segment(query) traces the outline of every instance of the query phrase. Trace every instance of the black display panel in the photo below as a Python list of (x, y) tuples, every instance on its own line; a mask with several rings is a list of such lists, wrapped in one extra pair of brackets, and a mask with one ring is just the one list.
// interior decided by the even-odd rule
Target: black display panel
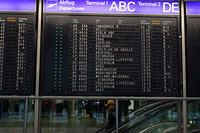
[(0, 17), (0, 94), (3, 95), (29, 95), (34, 94), (34, 89), (35, 73), (34, 75), (35, 67), (35, 25), (34, 21), (35, 21), (34, 15), (21, 15), (23, 14), (9, 15), (1, 12)]
[(40, 95), (82, 95), (87, 96), (91, 95), (110, 96), (180, 96), (182, 87), (181, 82), (181, 49), (178, 36), (179, 36), (178, 17), (151, 17), (99, 16), (78, 16), (56, 15), (47, 14), (49, 15), (45, 15), (44, 24), (44, 39), (42, 65), (41, 86)]
[(191, 97), (196, 96), (200, 97), (200, 91), (199, 87), (200, 79), (200, 62), (198, 61), (200, 56), (200, 20), (200, 16), (193, 17), (189, 16), (187, 18), (187, 29), (186, 33), (187, 37), (186, 49), (187, 61), (187, 96)]

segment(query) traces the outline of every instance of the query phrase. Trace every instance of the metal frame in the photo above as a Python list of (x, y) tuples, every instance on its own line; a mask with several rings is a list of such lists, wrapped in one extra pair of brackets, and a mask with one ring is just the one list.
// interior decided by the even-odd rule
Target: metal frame
[(178, 101), (177, 104), (177, 133), (182, 133), (183, 132), (182, 128), (181, 124), (182, 126), (182, 118), (181, 120), (182, 114), (181, 116), (182, 112), (182, 108), (181, 103), (182, 105), (181, 101)]
[[(185, 13), (184, 0), (182, 0), (180, 1), (180, 5), (181, 21), (181, 31), (182, 47), (182, 68), (183, 76), (182, 74), (183, 80), (182, 78), (183, 82), (183, 98), (187, 98), (187, 93), (186, 78), (186, 52), (185, 45), (186, 47), (185, 43), (186, 45), (185, 28)], [(183, 116), (183, 133), (187, 133), (187, 101), (185, 100), (183, 100), (182, 114)]]
[(119, 127), (119, 117), (118, 119), (119, 115), (119, 105), (118, 100), (114, 101), (116, 102), (116, 109), (115, 107), (116, 111), (116, 114), (115, 112), (116, 118), (116, 133), (120, 132), (118, 131)]
[[(24, 119), (24, 133), (27, 133), (27, 128), (28, 110), (28, 102), (29, 100), (33, 100), (37, 101), (50, 99), (48, 100), (57, 100), (55, 99), (64, 100), (85, 100), (83, 99), (92, 100), (96, 99), (101, 100), (106, 100), (111, 99), (115, 100), (116, 107), (115, 111), (116, 115), (116, 133), (120, 132), (119, 131), (119, 115), (118, 117), (119, 109), (119, 100), (172, 100), (177, 101), (178, 107), (178, 113), (182, 113), (182, 115), (180, 114), (177, 119), (178, 120), (178, 124), (181, 124), (181, 116), (183, 116), (183, 130), (181, 130), (181, 125), (178, 126), (178, 133), (187, 133), (187, 104), (183, 103), (189, 101), (200, 101), (200, 98), (191, 98), (183, 97), (179, 98), (173, 97), (68, 97), (59, 97), (53, 96), (45, 97), (37, 96), (39, 97), (33, 96), (0, 96), (0, 100), (12, 100), (16, 99), (25, 100), (25, 104)], [(35, 112), (35, 117), (38, 117), (38, 122), (37, 124), (35, 119), (33, 123), (37, 125), (34, 125), (34, 133), (38, 133), (40, 132), (40, 128), (39, 116), (40, 111), (38, 110), (39, 112)], [(181, 111), (181, 104), (182, 102), (184, 107), (183, 107)], [(185, 123), (185, 127), (184, 125)], [(38, 129), (35, 129), (36, 128)]]
[[(178, 112), (180, 112), (183, 114), (178, 116), (178, 122), (180, 125), (181, 118), (180, 118), (182, 115), (183, 119), (183, 133), (187, 133), (187, 101), (200, 101), (200, 97), (187, 97), (186, 92), (186, 59), (185, 54), (186, 56), (185, 49), (185, 13), (184, 2), (187, 1), (198, 1), (196, 0), (180, 0), (180, 4), (181, 28), (181, 32), (182, 52), (182, 66), (183, 76), (182, 74), (183, 80), (182, 78), (183, 84), (183, 97), (119, 97), (93, 96), (39, 96), (40, 73), (40, 67), (41, 43), (42, 23), (42, 14), (43, 10), (42, 3), (43, 0), (38, 0), (38, 6), (39, 4), (38, 11), (38, 25), (37, 30), (38, 28), (37, 35), (37, 46), (36, 77), (36, 87), (35, 96), (1, 96), (0, 94), (0, 100), (3, 99), (9, 99), (13, 100), (16, 99), (20, 99), (25, 100), (25, 104), (24, 123), (24, 133), (27, 133), (27, 129), (28, 105), (28, 100), (34, 100), (35, 102), (35, 106), (34, 129), (34, 133), (40, 133), (40, 127), (39, 129), (40, 123), (40, 101), (49, 99), (52, 100), (60, 99), (65, 100), (81, 100), (85, 99), (92, 100), (98, 99), (99, 100), (105, 100), (112, 99), (116, 101), (116, 133), (118, 133), (119, 124), (118, 121), (118, 113), (119, 100), (174, 100), (178, 102), (178, 106), (179, 110)], [(181, 103), (183, 104), (182, 109), (181, 107)], [(182, 127), (179, 127), (179, 130), (181, 133), (180, 128)]]
[(25, 106), (24, 110), (25, 108), (24, 119), (24, 133), (27, 133), (27, 126), (28, 112), (28, 99), (27, 98), (25, 102)]
[(109, 99), (116, 100), (169, 100), (184, 101), (182, 100), (189, 101), (200, 101), (200, 97), (114, 97), (110, 96), (112, 97), (104, 96), (8, 96), (0, 95), (0, 100), (3, 99), (12, 99), (10, 100), (17, 99), (27, 99), (44, 100), (111, 100)]
[(187, 101), (200, 101), (200, 97), (114, 97), (110, 96), (112, 97), (100, 96), (8, 96), (0, 95), (0, 100), (3, 99), (11, 99), (9, 100), (17, 99), (17, 100), (21, 99), (21, 100), (25, 99), (42, 100), (111, 100), (109, 99), (116, 100), (167, 100), (184, 101), (182, 100)]
[[(38, 24), (37, 31), (38, 29), (37, 34), (37, 52), (36, 69), (36, 78), (35, 87), (36, 85), (35, 90), (35, 96), (39, 96), (40, 80), (40, 63), (41, 47), (41, 37), (42, 33), (41, 35), (42, 29), (42, 20), (43, 4), (43, 0), (39, 0), (37, 1), (38, 3)], [(36, 112), (38, 113), (35, 113), (34, 124), (34, 133), (40, 133), (40, 127), (39, 129), (40, 123), (40, 103), (39, 99), (35, 99), (35, 112)]]

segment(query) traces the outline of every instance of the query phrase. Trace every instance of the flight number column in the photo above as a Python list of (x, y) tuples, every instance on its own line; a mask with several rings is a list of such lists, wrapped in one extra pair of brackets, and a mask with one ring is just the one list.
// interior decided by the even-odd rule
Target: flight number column
[(3, 67), (4, 53), (4, 46), (5, 32), (5, 20), (4, 20), (0, 18), (0, 91), (2, 89), (3, 75)]

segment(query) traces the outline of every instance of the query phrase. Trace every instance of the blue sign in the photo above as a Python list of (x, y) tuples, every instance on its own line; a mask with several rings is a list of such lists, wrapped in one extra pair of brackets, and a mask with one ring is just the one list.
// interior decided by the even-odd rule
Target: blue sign
[(44, 11), (47, 12), (57, 12), (76, 13), (91, 13), (116, 14), (165, 14), (178, 15), (179, 13), (179, 3), (176, 1), (165, 1), (135, 0), (45, 0), (44, 3)]
[(0, 11), (25, 11), (29, 12), (36, 11), (36, 0), (0, 0)]
[(189, 1), (191, 2), (187, 2), (187, 15), (200, 15), (200, 2), (194, 1)]

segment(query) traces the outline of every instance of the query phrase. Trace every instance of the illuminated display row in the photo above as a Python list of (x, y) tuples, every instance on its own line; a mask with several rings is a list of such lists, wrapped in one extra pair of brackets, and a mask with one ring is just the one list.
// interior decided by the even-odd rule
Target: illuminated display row
[(171, 2), (172, 1), (155, 1), (135, 0), (123, 0), (125, 1), (119, 0), (73, 0), (45, 0), (44, 7), (44, 11), (47, 12), (59, 12), (78, 13), (103, 13), (107, 14), (111, 13), (124, 14), (174, 14), (178, 15), (179, 13), (179, 3), (175, 1)]
[[(107, 0), (44, 0), (44, 11), (47, 12), (57, 12), (78, 13), (103, 13), (110, 14), (108, 13), (127, 14), (174, 14), (178, 15), (179, 13), (179, 3), (175, 1), (157, 1), (137, 0), (133, 0), (135, 1), (129, 0), (124, 1), (120, 0), (111, 0), (113, 1)], [(0, 3), (0, 11), (27, 11), (29, 12), (36, 11), (36, 0), (1, 0)], [(200, 10), (198, 10), (200, 6), (200, 2), (193, 2), (189, 1), (191, 2), (187, 2), (187, 14), (190, 15), (196, 15), (200, 14)]]

